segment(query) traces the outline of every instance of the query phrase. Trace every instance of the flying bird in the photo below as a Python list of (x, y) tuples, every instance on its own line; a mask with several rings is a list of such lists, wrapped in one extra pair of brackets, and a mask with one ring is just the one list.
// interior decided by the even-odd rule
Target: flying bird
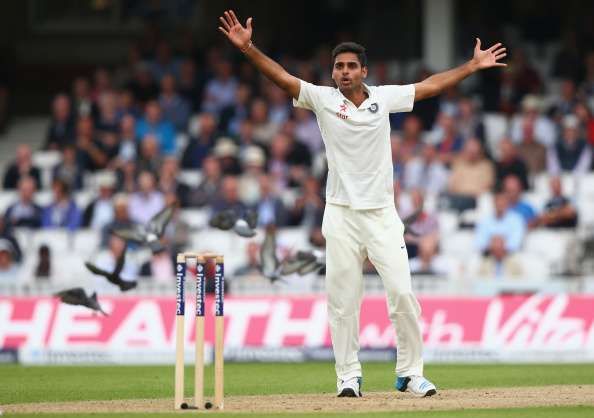
[(257, 225), (257, 220), (258, 216), (256, 211), (251, 210), (247, 210), (244, 217), (239, 217), (233, 209), (226, 209), (214, 215), (209, 222), (209, 226), (223, 230), (233, 230), (236, 234), (242, 237), (250, 238), (256, 235), (255, 229)]
[(127, 241), (136, 243), (146, 245), (150, 248), (153, 254), (159, 253), (165, 249), (160, 241), (161, 236), (162, 237), (166, 227), (173, 215), (175, 204), (167, 206), (150, 219), (147, 225), (135, 225), (130, 228), (123, 228), (114, 230), (113, 233), (117, 236)]
[(54, 296), (58, 297), (62, 303), (73, 305), (77, 305), (84, 306), (90, 309), (101, 313), (105, 316), (108, 316), (106, 312), (101, 308), (98, 301), (96, 292), (93, 292), (89, 297), (86, 293), (84, 289), (80, 287), (78, 287), (56, 292)]
[(117, 259), (115, 268), (113, 272), (109, 272), (99, 268), (93, 264), (89, 262), (85, 262), (85, 265), (89, 271), (96, 275), (100, 275), (105, 277), (109, 282), (119, 287), (120, 291), (126, 291), (135, 288), (138, 284), (134, 281), (123, 280), (120, 275), (123, 269), (125, 263), (126, 251), (124, 250), (121, 255)]

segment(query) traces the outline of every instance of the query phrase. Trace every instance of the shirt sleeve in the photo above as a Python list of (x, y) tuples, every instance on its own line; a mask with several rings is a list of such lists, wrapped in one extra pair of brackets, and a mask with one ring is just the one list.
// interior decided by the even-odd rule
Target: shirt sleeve
[(315, 112), (321, 105), (322, 101), (322, 95), (323, 87), (314, 85), (310, 83), (300, 80), (300, 90), (298, 99), (293, 98), (293, 106), (295, 107), (304, 108)]
[(389, 113), (405, 112), (409, 112), (413, 110), (415, 95), (415, 88), (414, 84), (409, 84), (407, 85), (392, 85), (380, 86), (379, 88), (386, 103)]

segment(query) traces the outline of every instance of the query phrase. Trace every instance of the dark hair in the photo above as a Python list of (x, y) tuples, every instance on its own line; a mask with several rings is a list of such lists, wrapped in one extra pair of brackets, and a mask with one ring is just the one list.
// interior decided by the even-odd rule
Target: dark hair
[(366, 52), (365, 48), (361, 45), (354, 42), (342, 42), (335, 47), (332, 52), (332, 58), (333, 62), (334, 62), (338, 54), (349, 52), (356, 54), (360, 63), (362, 67), (367, 67), (367, 59)]

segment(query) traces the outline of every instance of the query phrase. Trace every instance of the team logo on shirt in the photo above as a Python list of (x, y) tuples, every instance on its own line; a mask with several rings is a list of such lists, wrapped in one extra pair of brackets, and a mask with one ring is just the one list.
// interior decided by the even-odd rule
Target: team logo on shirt
[(368, 109), (371, 113), (375, 113), (377, 112), (379, 108), (378, 103), (372, 103), (370, 107)]
[(347, 105), (348, 104), (344, 103), (340, 105), (339, 106), (339, 111), (337, 112), (336, 113), (337, 116), (345, 121), (348, 117), (349, 116), (345, 114), (347, 110)]

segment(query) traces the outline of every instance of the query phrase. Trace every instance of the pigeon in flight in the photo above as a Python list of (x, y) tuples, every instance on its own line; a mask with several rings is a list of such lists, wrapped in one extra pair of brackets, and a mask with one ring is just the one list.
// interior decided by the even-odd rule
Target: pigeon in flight
[(54, 296), (58, 297), (62, 303), (73, 305), (78, 305), (87, 307), (93, 310), (101, 313), (105, 316), (108, 316), (98, 303), (97, 296), (96, 292), (93, 292), (89, 297), (86, 293), (84, 289), (80, 287), (77, 287), (57, 292)]
[(126, 251), (124, 250), (121, 255), (117, 258), (115, 268), (113, 272), (109, 272), (99, 268), (93, 264), (89, 262), (85, 262), (85, 265), (89, 271), (96, 275), (100, 275), (105, 277), (109, 282), (119, 287), (121, 291), (126, 291), (134, 288), (138, 285), (135, 281), (131, 281), (123, 280), (120, 275), (123, 269), (125, 263)]
[(245, 217), (239, 217), (233, 209), (228, 209), (221, 211), (214, 215), (209, 222), (209, 226), (223, 230), (232, 230), (241, 237), (251, 238), (256, 235), (255, 229), (257, 225), (257, 212), (250, 210), (246, 211)]
[(147, 225), (135, 225), (130, 228), (117, 229), (113, 231), (115, 235), (127, 241), (133, 242), (146, 245), (151, 249), (153, 254), (159, 253), (164, 250), (164, 248), (160, 241), (167, 225), (171, 219), (174, 211), (175, 205), (167, 206), (150, 219)]

